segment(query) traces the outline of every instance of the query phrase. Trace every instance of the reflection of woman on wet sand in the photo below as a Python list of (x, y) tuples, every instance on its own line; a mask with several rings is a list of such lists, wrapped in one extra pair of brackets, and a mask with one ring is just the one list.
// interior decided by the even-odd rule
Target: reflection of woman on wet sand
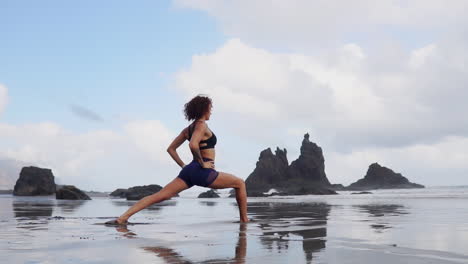
[[(222, 259), (213, 259), (207, 260), (200, 262), (196, 263), (230, 263), (241, 264), (245, 263), (247, 242), (246, 233), (245, 235), (246, 228), (245, 224), (241, 223), (239, 227), (239, 233), (238, 240), (235, 251), (235, 256), (232, 260)], [(156, 253), (158, 257), (162, 258), (168, 263), (192, 263), (191, 261), (187, 260), (182, 256), (177, 253), (177, 252), (170, 248), (162, 247), (143, 247), (144, 250)]]
[[(119, 225), (126, 224), (128, 219), (134, 214), (143, 209), (153, 204), (169, 199), (180, 192), (195, 185), (216, 189), (231, 188), (235, 188), (236, 196), (236, 200), (239, 208), (240, 222), (248, 222), (247, 213), (247, 197), (245, 184), (243, 180), (231, 174), (223, 172), (216, 171), (214, 163), (215, 157), (215, 147), (217, 139), (214, 133), (208, 128), (207, 123), (211, 116), (212, 102), (210, 98), (205, 96), (197, 96), (185, 104), (184, 110), (185, 116), (188, 121), (195, 120), (189, 126), (183, 129), (170, 145), (167, 150), (170, 155), (182, 169), (178, 176), (157, 193), (145, 197), (136, 203), (117, 219), (105, 223), (111, 225)], [(189, 141), (189, 146), (193, 156), (193, 161), (186, 166), (177, 153), (176, 149), (186, 141)]]

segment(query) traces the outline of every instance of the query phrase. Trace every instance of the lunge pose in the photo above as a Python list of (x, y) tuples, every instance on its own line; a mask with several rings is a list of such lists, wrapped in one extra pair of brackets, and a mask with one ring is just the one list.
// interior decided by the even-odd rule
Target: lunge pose
[[(184, 105), (185, 118), (189, 121), (193, 121), (188, 127), (184, 128), (167, 149), (167, 152), (182, 169), (179, 175), (158, 192), (143, 198), (136, 203), (117, 219), (106, 222), (109, 225), (125, 225), (130, 217), (141, 210), (151, 205), (168, 199), (182, 191), (196, 185), (216, 189), (231, 188), (235, 188), (236, 199), (239, 209), (240, 222), (248, 222), (247, 213), (247, 197), (245, 183), (242, 179), (228, 173), (215, 171), (215, 147), (217, 139), (214, 133), (208, 128), (207, 123), (211, 115), (212, 101), (209, 97), (198, 95)], [(193, 155), (193, 160), (187, 165), (183, 163), (176, 150), (188, 139), (190, 149)]]

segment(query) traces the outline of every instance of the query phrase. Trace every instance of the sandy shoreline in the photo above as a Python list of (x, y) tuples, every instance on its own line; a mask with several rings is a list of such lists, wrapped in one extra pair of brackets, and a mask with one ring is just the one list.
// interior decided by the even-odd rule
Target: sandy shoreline
[(4, 195), (0, 197), (1, 216), (0, 221), (0, 262), (17, 263), (239, 263), (377, 263), (430, 263), (468, 263), (468, 226), (463, 219), (467, 219), (466, 199), (433, 199), (429, 198), (403, 199), (398, 195), (369, 198), (323, 197), (284, 197), (276, 199), (258, 198), (249, 199), (249, 217), (255, 221), (248, 224), (240, 224), (234, 198), (209, 199), (179, 197), (151, 207), (134, 216), (131, 221), (139, 224), (118, 228), (101, 225), (104, 221), (116, 215), (133, 203), (120, 199), (95, 198), (91, 201), (59, 201), (46, 197), (15, 197)]

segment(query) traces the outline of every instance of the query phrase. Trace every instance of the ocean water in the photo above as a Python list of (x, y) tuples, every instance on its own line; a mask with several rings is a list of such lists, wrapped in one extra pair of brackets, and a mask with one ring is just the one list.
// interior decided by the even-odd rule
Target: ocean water
[(195, 193), (185, 192), (179, 197), (152, 206), (140, 212), (129, 220), (136, 224), (123, 227), (106, 227), (103, 223), (125, 211), (134, 202), (126, 200), (94, 197), (92, 201), (69, 201), (57, 200), (53, 197), (16, 197), (9, 195), (0, 195), (0, 263), (380, 263), (468, 263), (468, 186), (454, 187), (435, 187), (407, 190), (377, 190), (370, 194), (354, 195), (349, 192), (342, 192), (338, 195), (318, 196), (314, 195), (255, 198), (248, 198), (248, 213), (252, 223), (239, 224), (237, 207), (234, 198), (201, 199), (195, 198)]

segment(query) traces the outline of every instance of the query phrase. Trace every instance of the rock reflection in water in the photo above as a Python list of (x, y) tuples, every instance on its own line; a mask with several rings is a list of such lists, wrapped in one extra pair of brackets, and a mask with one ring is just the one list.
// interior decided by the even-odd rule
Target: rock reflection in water
[[(162, 201), (164, 202), (154, 204), (144, 209), (145, 210), (154, 211), (158, 211), (167, 206), (175, 206), (177, 205), (177, 201), (175, 200), (165, 200), (167, 201)], [(122, 200), (114, 201), (113, 199), (112, 203), (113, 205), (121, 207), (130, 207), (139, 201), (132, 201)]]
[[(269, 250), (277, 250), (278, 252), (287, 251), (291, 240), (301, 240), (307, 263), (311, 263), (313, 258), (313, 253), (325, 248), (326, 237), (327, 233), (326, 228), (327, 220), (330, 210), (330, 205), (323, 203), (258, 203), (254, 204), (249, 204), (249, 215), (252, 215), (254, 220), (259, 222), (259, 226), (263, 232), (260, 238), (261, 243)], [(300, 238), (295, 238), (295, 236), (300, 236)]]
[(36, 219), (43, 217), (47, 217), (51, 216), (53, 212), (53, 208), (55, 205), (55, 201), (51, 200), (35, 201), (31, 201), (13, 200), (13, 209), (15, 217), (19, 218)]
[[(354, 205), (360, 212), (368, 213), (370, 217), (375, 218), (369, 221), (374, 221), (369, 225), (377, 232), (382, 232), (386, 229), (392, 228), (392, 226), (386, 221), (387, 217), (392, 216), (397, 216), (409, 214), (408, 210), (405, 206), (396, 204), (366, 204), (362, 205)], [(368, 219), (364, 220), (368, 222)]]
[(62, 214), (70, 214), (74, 212), (80, 207), (84, 205), (84, 204), (89, 201), (83, 200), (57, 200), (57, 207), (60, 208)]
[(43, 199), (36, 201), (32, 201), (26, 200), (20, 199), (22, 200), (13, 200), (12, 207), (17, 223), (16, 228), (20, 229), (35, 230), (48, 230), (48, 222), (47, 217), (51, 216), (53, 212), (53, 208), (55, 205), (55, 200)]
[(210, 206), (214, 206), (218, 203), (217, 202), (211, 201), (200, 201), (198, 202), (202, 205)]

